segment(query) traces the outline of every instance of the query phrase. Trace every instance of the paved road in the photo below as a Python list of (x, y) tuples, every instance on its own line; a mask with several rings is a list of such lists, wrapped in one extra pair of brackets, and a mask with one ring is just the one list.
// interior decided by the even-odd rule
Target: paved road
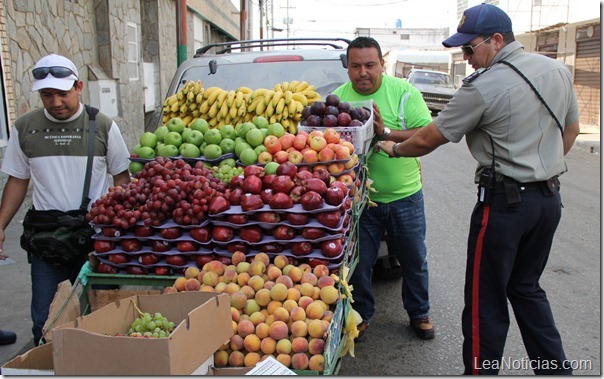
[[(347, 357), (342, 360), (341, 375), (456, 375), (462, 372), (460, 317), (461, 312), (465, 246), (469, 215), (474, 201), (474, 189), (470, 180), (474, 165), (464, 143), (444, 146), (423, 159), (428, 231), (427, 238), (431, 276), (432, 315), (437, 326), (437, 338), (432, 341), (418, 341), (406, 326), (408, 322), (400, 301), (400, 281), (381, 282), (376, 284), (378, 311), (367, 336), (367, 341), (356, 346), (356, 358)], [(600, 374), (600, 259), (599, 176), (600, 144), (598, 135), (582, 135), (568, 158), (569, 172), (562, 177), (565, 208), (551, 260), (544, 276), (543, 283), (553, 304), (557, 323), (561, 330), (569, 357), (580, 359), (593, 359), (594, 370), (577, 372), (581, 374)], [(0, 328), (17, 332), (18, 338), (16, 344), (0, 346), (0, 365), (33, 347), (29, 309), (31, 296), (29, 269), (25, 255), (18, 243), (25, 209), (21, 209), (7, 230), (4, 250), (15, 263), (0, 266)], [(516, 357), (525, 356), (516, 326), (512, 325), (505, 354)]]
[[(400, 281), (375, 282), (377, 311), (367, 332), (365, 341), (355, 345), (355, 358), (348, 356), (343, 359), (339, 374), (349, 376), (355, 375), (402, 376), (429, 375), (460, 375), (463, 371), (461, 352), (462, 339), (461, 328), (466, 242), (470, 214), (475, 201), (475, 189), (471, 179), (475, 164), (464, 143), (446, 145), (422, 159), (427, 220), (427, 242), (429, 258), (432, 316), (436, 329), (436, 339), (429, 341), (418, 340), (408, 326), (409, 321), (400, 301)], [(561, 177), (563, 202), (563, 217), (556, 236), (550, 260), (541, 281), (551, 302), (555, 318), (569, 359), (591, 360), (592, 370), (577, 370), (574, 374), (601, 375), (600, 274), (600, 156), (589, 152), (592, 148), (585, 144), (579, 144), (568, 156), (568, 172)], [(516, 359), (523, 359), (526, 355), (516, 323), (512, 320), (504, 356)], [(533, 371), (502, 370), (503, 375), (530, 375)], [(513, 319), (511, 307), (509, 316)]]

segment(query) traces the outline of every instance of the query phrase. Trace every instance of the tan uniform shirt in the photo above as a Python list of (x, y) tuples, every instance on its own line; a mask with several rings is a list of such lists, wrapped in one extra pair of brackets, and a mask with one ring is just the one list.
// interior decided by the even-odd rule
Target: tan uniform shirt
[(471, 153), (478, 162), (476, 173), (476, 183), (482, 167), (491, 165), (494, 156), (489, 135), (493, 138), (496, 172), (522, 182), (542, 181), (563, 173), (566, 169), (563, 152), (563, 141), (560, 130), (550, 114), (523, 78), (510, 67), (496, 61), (505, 60), (513, 64), (530, 80), (561, 123), (562, 127), (578, 120), (579, 112), (570, 72), (561, 62), (538, 54), (525, 53), (521, 44), (516, 41), (507, 45), (497, 54), (490, 67), (466, 81), (446, 107), (435, 120), (435, 125), (450, 142), (459, 142), (464, 135)]

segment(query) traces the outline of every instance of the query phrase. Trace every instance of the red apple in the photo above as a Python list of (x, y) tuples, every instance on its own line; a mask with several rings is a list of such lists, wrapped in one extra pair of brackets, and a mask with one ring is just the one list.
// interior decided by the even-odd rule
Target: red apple
[(329, 261), (325, 259), (320, 258), (316, 258), (312, 257), (314, 258), (309, 258), (307, 264), (308, 262), (309, 266), (313, 268), (319, 265), (323, 265), (327, 266), (329, 265)]
[(127, 263), (131, 260), (130, 259), (129, 255), (121, 253), (117, 253), (113, 254), (110, 254), (107, 259), (111, 262), (115, 264), (122, 264)]
[(94, 245), (94, 250), (98, 253), (102, 253), (107, 252), (113, 250), (115, 246), (114, 242), (105, 240), (95, 240)]
[(147, 266), (148, 265), (152, 265), (158, 262), (159, 261), (159, 257), (155, 254), (151, 253), (143, 253), (145, 254), (141, 254), (138, 258), (139, 263), (140, 263)]
[(269, 203), (273, 196), (273, 192), (271, 188), (268, 188), (264, 189), (260, 192), (260, 196), (264, 204), (269, 204)]
[(312, 191), (316, 192), (321, 196), (326, 192), (327, 188), (327, 184), (321, 179), (315, 177), (311, 178), (310, 178), (303, 181), (303, 186), (304, 184), (305, 191)]
[(318, 222), (325, 226), (333, 229), (339, 226), (342, 216), (339, 210), (332, 211), (322, 212), (316, 214), (316, 218)]
[(239, 231), (239, 237), (245, 241), (255, 243), (261, 241), (264, 233), (262, 228), (256, 225), (248, 226), (242, 227)]
[(243, 224), (247, 223), (248, 219), (248, 216), (245, 214), (231, 214), (227, 215), (227, 222), (228, 222), (235, 224)]
[(265, 205), (260, 195), (256, 194), (244, 194), (241, 199), (241, 203), (240, 205), (243, 211), (247, 211), (256, 210), (261, 208)]
[(102, 231), (103, 236), (108, 237), (120, 237), (123, 233), (124, 232), (120, 229), (113, 227), (104, 227), (103, 226)]
[(306, 225), (308, 222), (308, 215), (303, 213), (288, 213), (287, 216), (287, 220), (289, 224), (294, 225)]
[(165, 276), (170, 275), (171, 271), (171, 270), (169, 267), (165, 266), (156, 266), (158, 267), (154, 267), (154, 274), (156, 275)]
[(230, 208), (230, 203), (224, 196), (220, 195), (218, 196), (214, 196), (210, 201), (208, 208), (208, 214), (213, 215), (224, 212)]
[(296, 256), (305, 256), (311, 253), (313, 249), (311, 243), (307, 241), (302, 241), (304, 242), (295, 242), (291, 244), (291, 252)]
[(302, 196), (306, 191), (304, 186), (301, 185), (297, 185), (290, 191), (289, 196), (294, 204), (298, 204), (299, 203)]
[(314, 240), (322, 237), (325, 235), (325, 231), (321, 228), (313, 227), (307, 227), (302, 229), (302, 237), (307, 239), (310, 240)]
[[(258, 194), (260, 193), (263, 187), (263, 182), (261, 178), (260, 180), (260, 177), (253, 175), (249, 175), (251, 176), (246, 176), (242, 184), (242, 188), (245, 193), (249, 193)], [(253, 167), (251, 166), (248, 166), (245, 168), (249, 167)]]
[(134, 229), (134, 235), (137, 237), (147, 237), (152, 236), (155, 232), (153, 228), (149, 226), (143, 225), (136, 225)]
[(148, 273), (147, 269), (144, 268), (139, 266), (132, 265), (128, 265), (126, 269), (127, 273), (131, 275), (147, 275)]
[(205, 264), (215, 259), (215, 254), (212, 253), (210, 254), (197, 255), (195, 259), (196, 264), (199, 269), (203, 268)]
[(275, 227), (272, 234), (275, 239), (280, 240), (290, 240), (294, 238), (296, 234), (296, 230), (294, 228), (284, 225), (280, 225), (276, 227)]
[(226, 246), (228, 251), (232, 254), (237, 251), (242, 251), (240, 252), (246, 253), (250, 250), (249, 249), (248, 245), (244, 242), (240, 241), (236, 241), (230, 243)]
[(345, 196), (348, 195), (349, 189), (347, 185), (341, 181), (335, 180), (336, 181), (332, 181), (329, 186), (332, 187), (337, 187), (341, 188), (345, 195)]
[(276, 212), (270, 211), (267, 211), (263, 212), (259, 212), (256, 216), (256, 221), (266, 223), (277, 223), (281, 221), (281, 216)]
[(269, 175), (265, 175), (262, 179), (262, 183), (263, 189), (272, 188), (272, 182), (277, 175), (275, 174), (267, 174)]
[(193, 228), (189, 229), (189, 235), (194, 239), (199, 242), (204, 243), (209, 242), (211, 237), (211, 228), (208, 226), (203, 226), (205, 227)]
[(133, 252), (138, 251), (141, 249), (142, 245), (140, 241), (134, 238), (130, 238), (128, 239), (124, 239), (120, 241), (120, 245), (123, 250), (127, 252)]
[(341, 252), (342, 250), (342, 246), (341, 239), (337, 238), (339, 239), (330, 240), (321, 242), (320, 248), (323, 255), (327, 257), (333, 258), (338, 256)]
[(314, 191), (306, 191), (300, 199), (300, 204), (304, 210), (309, 211), (319, 209), (323, 207), (323, 199), (320, 194)]
[(101, 262), (97, 265), (96, 270), (98, 273), (111, 274), (116, 274), (118, 270), (116, 267), (106, 264)]
[(269, 254), (277, 254), (283, 251), (283, 245), (282, 245), (278, 243), (268, 243), (260, 245), (259, 250), (264, 253)]
[(163, 238), (168, 239), (175, 239), (179, 238), (182, 234), (182, 229), (178, 227), (167, 227), (169, 228), (164, 228), (160, 229), (160, 234)]
[(216, 241), (223, 242), (227, 242), (231, 240), (234, 236), (234, 232), (232, 228), (224, 226), (214, 226), (212, 230), (212, 238)]
[(269, 205), (271, 209), (288, 209), (292, 207), (293, 207), (293, 202), (289, 195), (285, 193), (281, 192), (279, 192), (274, 194), (274, 195), (269, 202)]
[(245, 175), (237, 175), (232, 177), (229, 183), (229, 187), (232, 189), (238, 188), (241, 187), (242, 184), (245, 177), (243, 176)]
[(324, 168), (319, 168), (313, 171), (313, 176), (320, 179), (325, 182), (326, 185), (329, 185), (331, 180), (330, 176), (331, 176), (328, 170)]
[(304, 167), (300, 167), (296, 176), (300, 181), (303, 181), (314, 177), (312, 173), (308, 168), (307, 166), (302, 166)]
[(191, 241), (178, 241), (176, 247), (178, 251), (183, 252), (189, 252), (196, 251), (199, 249), (198, 248), (197, 244)]
[(242, 196), (243, 196), (244, 192), (240, 186), (231, 190), (228, 196), (228, 200), (231, 205), (240, 205)]
[(284, 175), (289, 176), (291, 180), (292, 179), (296, 176), (298, 169), (296, 165), (288, 161), (286, 162), (280, 163), (276, 170), (276, 174), (277, 176)]
[(271, 187), (273, 191), (273, 193), (278, 193), (280, 192), (288, 194), (294, 186), (295, 185), (291, 177), (287, 175), (278, 175), (278, 176), (274, 178), (271, 184)]
[(152, 240), (151, 243), (151, 247), (152, 251), (157, 252), (163, 252), (167, 251), (171, 249), (172, 245), (170, 242), (162, 240)]
[(165, 258), (166, 263), (167, 263), (174, 266), (182, 266), (186, 265), (187, 261), (187, 257), (181, 254), (175, 254), (173, 255), (167, 255)]
[(344, 192), (341, 188), (336, 186), (332, 186), (325, 191), (324, 198), (326, 203), (333, 206), (337, 206), (341, 204), (345, 196)]

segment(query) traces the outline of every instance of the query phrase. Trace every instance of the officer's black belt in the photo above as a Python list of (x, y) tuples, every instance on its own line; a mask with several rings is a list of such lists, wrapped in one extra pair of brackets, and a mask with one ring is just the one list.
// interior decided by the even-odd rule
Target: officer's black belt
[(559, 191), (560, 182), (557, 176), (555, 176), (545, 181), (521, 183), (511, 178), (504, 176), (503, 181), (496, 181), (494, 185), (494, 193), (497, 194), (505, 193), (508, 206), (521, 202), (520, 192), (521, 193), (528, 190), (537, 189), (541, 190), (544, 196), (551, 196)]

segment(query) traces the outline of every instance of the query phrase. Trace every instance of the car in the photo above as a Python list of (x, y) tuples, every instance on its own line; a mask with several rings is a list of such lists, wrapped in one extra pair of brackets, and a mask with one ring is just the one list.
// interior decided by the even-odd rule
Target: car
[(407, 81), (410, 83), (420, 91), (428, 107), (433, 113), (437, 113), (444, 109), (456, 91), (456, 87), (454, 85), (450, 75), (447, 73), (439, 71), (419, 69), (411, 69), (407, 76)]
[[(271, 88), (277, 83), (296, 81), (306, 81), (315, 86), (315, 90), (324, 99), (337, 88), (348, 81), (346, 49), (350, 41), (342, 38), (281, 38), (272, 39), (232, 41), (210, 44), (198, 49), (192, 58), (185, 61), (178, 68), (172, 80), (167, 96), (174, 94), (189, 81), (201, 80), (204, 88), (216, 86), (225, 89), (233, 89), (243, 86), (253, 89), (260, 88)], [(375, 276), (384, 279), (401, 278), (398, 262), (393, 265), (393, 255), (389, 254), (387, 249), (383, 250), (374, 269)], [(386, 239), (382, 246), (386, 249)]]

